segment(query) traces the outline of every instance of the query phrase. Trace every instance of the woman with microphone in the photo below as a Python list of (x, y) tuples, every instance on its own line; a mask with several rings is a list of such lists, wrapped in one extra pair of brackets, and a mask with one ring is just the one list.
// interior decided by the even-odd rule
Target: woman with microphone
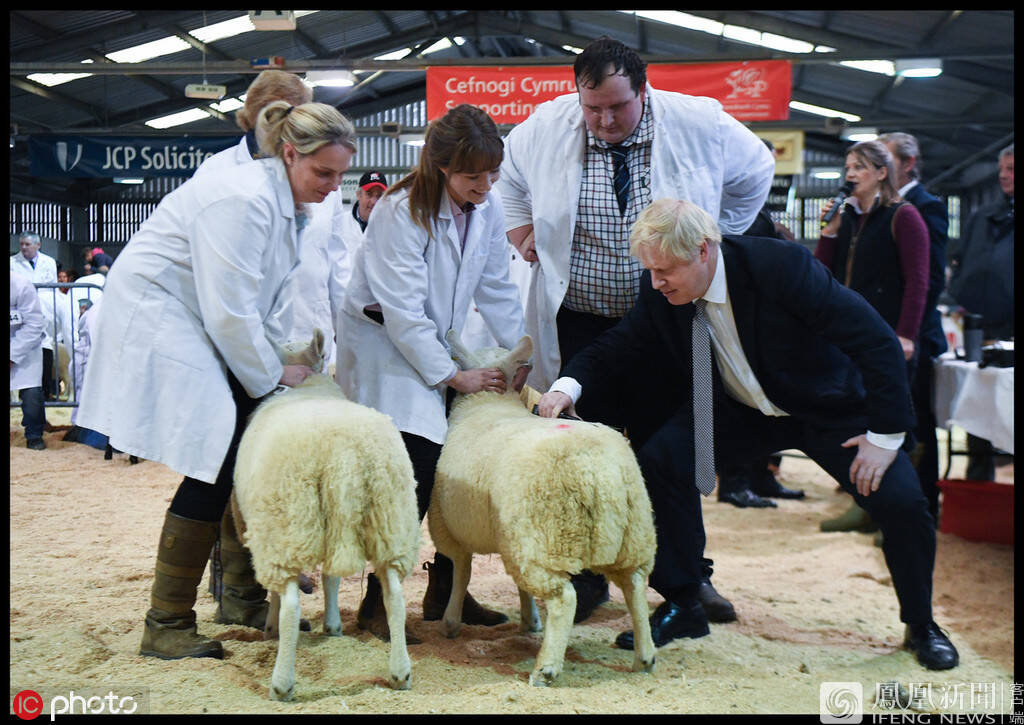
[[(929, 280), (929, 234), (925, 222), (915, 207), (901, 198), (897, 190), (894, 161), (887, 147), (877, 140), (858, 142), (848, 150), (845, 163), (845, 181), (854, 188), (838, 214), (828, 215), (836, 201), (831, 199), (822, 210), (823, 228), (815, 255), (839, 281), (862, 295), (894, 330), (903, 348), (909, 379), (916, 366), (916, 341), (923, 316)], [(823, 531), (872, 530), (874, 525), (867, 514), (855, 505), (838, 518), (822, 522)]]

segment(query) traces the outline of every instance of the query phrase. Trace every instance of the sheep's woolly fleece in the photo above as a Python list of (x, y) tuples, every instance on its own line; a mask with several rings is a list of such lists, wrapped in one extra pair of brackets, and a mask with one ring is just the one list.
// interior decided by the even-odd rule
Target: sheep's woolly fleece
[(367, 562), (390, 562), (403, 578), (414, 568), (420, 532), (412, 468), (401, 437), (388, 416), (347, 400), (331, 379), (320, 374), (262, 404), (252, 418), (240, 443), (235, 475), (235, 495), (245, 522), (245, 542), (251, 552), (258, 580), (269, 590), (282, 591), (287, 580), (322, 563), (324, 575), (346, 576), (362, 570)]

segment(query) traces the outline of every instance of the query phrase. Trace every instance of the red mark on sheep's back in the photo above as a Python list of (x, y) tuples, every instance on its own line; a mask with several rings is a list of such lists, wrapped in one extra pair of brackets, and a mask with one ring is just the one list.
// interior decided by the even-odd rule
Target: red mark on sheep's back
[(567, 424), (561, 424), (557, 426), (556, 427), (556, 428), (561, 429), (567, 429), (571, 428), (571, 426)]

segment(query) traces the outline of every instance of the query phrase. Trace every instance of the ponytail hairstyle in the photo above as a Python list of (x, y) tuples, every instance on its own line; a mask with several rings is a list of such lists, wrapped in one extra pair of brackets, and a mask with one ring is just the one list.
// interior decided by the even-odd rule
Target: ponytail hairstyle
[(273, 101), (260, 111), (256, 127), (256, 136), (262, 157), (281, 157), (284, 143), (290, 143), (301, 155), (308, 155), (331, 143), (340, 144), (356, 152), (356, 133), (353, 124), (332, 106), (314, 102), (293, 106), (286, 101)]
[(412, 220), (432, 235), (432, 229), (438, 217), (446, 179), (442, 167), (450, 174), (488, 172), (499, 167), (503, 158), (503, 142), (493, 121), (487, 113), (475, 106), (468, 104), (460, 104), (429, 124), (425, 136), (425, 142), (416, 168), (388, 189), (387, 194), (405, 189), (409, 189), (409, 203)]

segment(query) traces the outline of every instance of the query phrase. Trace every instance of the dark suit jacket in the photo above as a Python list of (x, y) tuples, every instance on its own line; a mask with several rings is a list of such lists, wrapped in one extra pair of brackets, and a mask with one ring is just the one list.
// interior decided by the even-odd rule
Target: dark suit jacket
[[(728, 290), (740, 342), (750, 366), (770, 401), (791, 415), (825, 428), (849, 427), (881, 433), (907, 432), (915, 426), (902, 349), (893, 331), (861, 296), (838, 283), (827, 269), (801, 244), (766, 238), (727, 235), (720, 244), (720, 260), (724, 260)], [(673, 306), (651, 286), (649, 272), (643, 272), (638, 301), (624, 319), (574, 356), (562, 373), (578, 380), (586, 391), (608, 389), (615, 381), (628, 380), (631, 371), (648, 367), (644, 361), (655, 358), (663, 359), (664, 390), (678, 390), (680, 380), (688, 392), (692, 375), (691, 327), (694, 305)], [(684, 400), (672, 401), (676, 408), (692, 405), (692, 393), (686, 392)], [(723, 390), (716, 371), (717, 390)]]
[(936, 357), (945, 351), (948, 347), (941, 324), (941, 317), (936, 307), (938, 299), (945, 286), (946, 248), (948, 240), (948, 215), (945, 203), (925, 190), (920, 183), (910, 189), (904, 198), (916, 208), (923, 218), (929, 231), (930, 245), (930, 256), (929, 283), (924, 313), (919, 334), (923, 351), (929, 358)]

